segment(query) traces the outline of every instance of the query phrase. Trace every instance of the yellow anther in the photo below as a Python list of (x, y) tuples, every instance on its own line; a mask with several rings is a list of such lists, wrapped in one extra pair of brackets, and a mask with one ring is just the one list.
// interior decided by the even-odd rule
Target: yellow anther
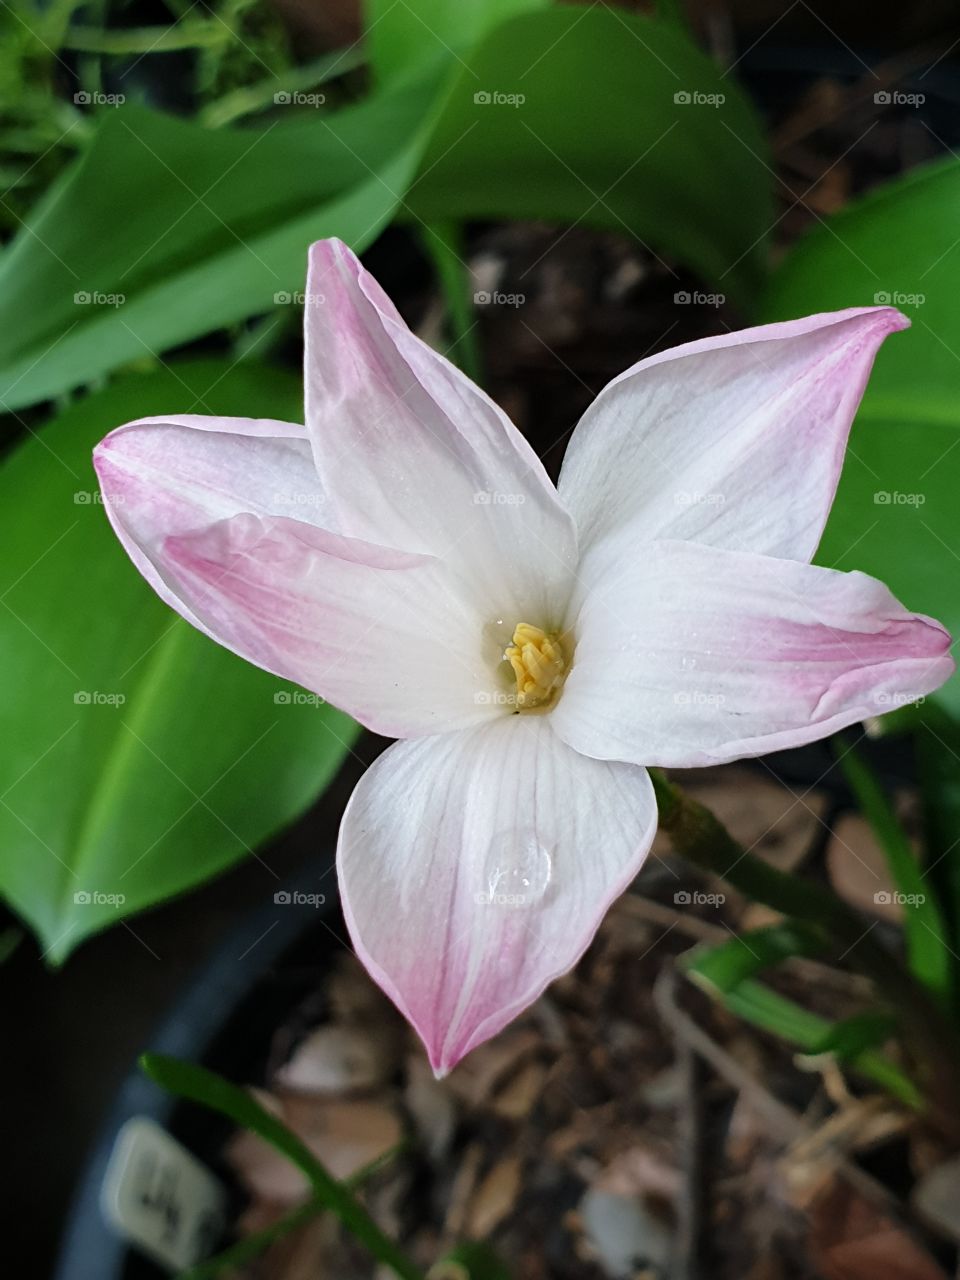
[(504, 651), (504, 658), (510, 663), (516, 678), (516, 706), (518, 711), (544, 708), (557, 694), (565, 676), (567, 659), (560, 635), (546, 633), (541, 628), (520, 622), (515, 629), (512, 644)]

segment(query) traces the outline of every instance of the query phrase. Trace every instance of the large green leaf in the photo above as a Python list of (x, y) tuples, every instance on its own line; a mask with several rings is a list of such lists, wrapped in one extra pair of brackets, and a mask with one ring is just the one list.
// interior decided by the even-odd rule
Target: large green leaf
[(960, 207), (960, 161), (950, 159), (918, 169), (857, 201), (800, 240), (772, 278), (763, 309), (768, 320), (791, 318), (815, 311), (893, 302), (913, 320), (913, 329), (890, 340), (881, 350), (864, 402), (879, 411), (891, 409), (916, 421), (956, 421), (957, 390), (960, 385), (960, 241), (957, 224)]
[(81, 160), (64, 176), (0, 260), (0, 404), (11, 409), (53, 396), (133, 359), (160, 352), (219, 327), (274, 308), (277, 296), (304, 289), (307, 245), (314, 239), (337, 235), (361, 250), (391, 217), (419, 159), (435, 86), (419, 84), (328, 116), (316, 111), (263, 129), (214, 131), (135, 106), (105, 111), (99, 133)]
[(406, 204), (423, 219), (504, 217), (576, 222), (628, 232), (695, 269), (717, 288), (749, 307), (765, 268), (765, 236), (772, 220), (770, 185), (761, 130), (749, 105), (734, 83), (674, 25), (610, 6), (559, 6), (518, 16), (495, 27), (460, 69)]
[[(387, 6), (371, 31), (383, 78), (404, 80), (330, 116), (318, 111), (262, 129), (213, 131), (136, 107), (107, 111), (90, 149), (53, 190), (0, 260), (0, 402), (12, 409), (58, 394), (145, 354), (156, 353), (274, 306), (274, 297), (302, 288), (307, 244), (334, 234), (363, 249), (402, 204), (409, 216), (431, 222), (492, 216), (544, 218), (623, 229), (682, 261), (746, 304), (763, 270), (770, 200), (760, 132), (745, 99), (674, 23), (653, 21), (616, 8), (541, 8), (541, 0), (472, 0), (466, 8), (432, 0), (429, 34), (410, 6)], [(522, 107), (504, 105), (503, 94), (523, 95)], [(377, 39), (402, 31), (397, 46)], [(723, 98), (718, 106), (695, 98)]]
[[(300, 412), (300, 379), (256, 366), (202, 360), (125, 378), (78, 403), (20, 448), (0, 471), (0, 539), (5, 547), (0, 577), (0, 646), (5, 657), (0, 716), (0, 888), (13, 906), (38, 932), (52, 961), (61, 961), (83, 937), (125, 915), (197, 883), (231, 864), (301, 812), (327, 782), (353, 739), (355, 725), (333, 709), (304, 702), (289, 687), (230, 654), (182, 622), (147, 587), (120, 547), (99, 504), (90, 448), (110, 428), (136, 416), (183, 410), (198, 400), (219, 413), (296, 419)], [(279, 886), (264, 866), (265, 892)]]
[(367, 0), (364, 6), (369, 57), (374, 74), (384, 83), (399, 80), (426, 69), (449, 63), (469, 53), (481, 38), (505, 19), (523, 11), (545, 8), (551, 0), (419, 0), (414, 4), (401, 0)]
[[(844, 569), (859, 568), (884, 580), (909, 606), (939, 618), (955, 633), (960, 632), (960, 514), (955, 479), (960, 460), (960, 244), (956, 218), (960, 205), (960, 163), (953, 159), (921, 169), (859, 201), (801, 240), (774, 276), (764, 307), (766, 320), (784, 319), (836, 308), (893, 301), (913, 320), (913, 328), (890, 339), (881, 350), (854, 429), (835, 505), (818, 556), (820, 563)], [(960, 681), (954, 676), (940, 695), (956, 710), (960, 708)]]

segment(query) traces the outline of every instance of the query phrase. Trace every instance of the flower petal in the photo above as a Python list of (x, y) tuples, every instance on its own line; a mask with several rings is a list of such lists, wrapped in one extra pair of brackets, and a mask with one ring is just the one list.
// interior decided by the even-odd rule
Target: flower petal
[(463, 727), (503, 713), (496, 668), (504, 644), (474, 607), (465, 603), (446, 565), (432, 557), (380, 547), (317, 526), (335, 518), (318, 480), (305, 428), (271, 421), (181, 417), (136, 421), (111, 433), (95, 450), (95, 463), (109, 516), (130, 557), (162, 598), (207, 635), (261, 667), (300, 683), (384, 734), (403, 736)]
[(354, 792), (341, 826), (337, 863), (346, 919), (358, 956), (423, 1038), (434, 1070), (444, 1075), (469, 1051), (498, 1032), (541, 994), (547, 984), (573, 966), (588, 946), (607, 908), (638, 873), (656, 828), (656, 803), (648, 774), (634, 767), (588, 760), (566, 747), (552, 732), (549, 716), (515, 715), (458, 734), (394, 745), (369, 769)]
[(112, 431), (94, 450), (94, 465), (99, 479), (106, 512), (120, 540), (137, 567), (163, 599), (203, 630), (207, 630), (189, 611), (158, 566), (161, 545), (168, 536), (196, 530), (239, 513), (293, 515), (315, 523), (329, 515), (313, 462), (305, 427), (278, 421), (182, 415), (136, 420)]
[(854, 309), (730, 333), (681, 346), (645, 359), (612, 381), (585, 413), (568, 446), (559, 483), (559, 493), (575, 519), (584, 549), (629, 526), (636, 545), (655, 539), (681, 539), (808, 562), (815, 552), (836, 490), (848, 433), (881, 341), (910, 322), (892, 307)]
[(325, 240), (312, 245), (307, 290), (306, 327), (306, 415), (320, 478), (334, 505), (342, 531), (380, 544), (441, 556), (471, 587), (472, 593), (519, 622), (531, 616), (549, 618), (565, 606), (576, 558), (575, 529), (536, 455), (502, 411), (453, 365), (411, 333), (378, 285), (341, 241)]
[(927, 694), (941, 685), (953, 671), (949, 635), (936, 621), (907, 612), (881, 583), (861, 573), (847, 573), (692, 543), (658, 542), (645, 547), (643, 557), (622, 556), (593, 589), (585, 592), (575, 623), (577, 652), (552, 719), (557, 733), (576, 749), (597, 758), (666, 766), (699, 766), (798, 746)]
[(450, 588), (448, 568), (434, 557), (379, 547), (289, 519), (242, 514), (200, 530), (165, 539), (158, 560), (160, 571), (210, 635), (254, 664), (306, 686), (380, 734), (399, 737), (445, 732), (506, 714), (496, 694), (497, 640), (485, 634), (483, 617)]

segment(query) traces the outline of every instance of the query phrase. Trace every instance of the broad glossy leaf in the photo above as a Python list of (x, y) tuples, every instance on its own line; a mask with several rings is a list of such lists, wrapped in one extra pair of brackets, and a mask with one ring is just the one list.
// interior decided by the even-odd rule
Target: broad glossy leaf
[(765, 146), (756, 117), (735, 84), (673, 23), (654, 20), (613, 6), (557, 6), (515, 17), (492, 30), (460, 69), (406, 204), (422, 218), (530, 218), (591, 225), (626, 232), (691, 266), (720, 291), (751, 307), (765, 268), (765, 238), (771, 222), (770, 176), (764, 164)]
[[(886, 581), (908, 606), (940, 618), (954, 634), (960, 634), (960, 508), (956, 496), (960, 462), (960, 243), (956, 215), (960, 204), (960, 162), (953, 159), (920, 169), (859, 201), (805, 237), (788, 256), (771, 281), (763, 312), (769, 321), (837, 308), (892, 302), (912, 318), (914, 327), (883, 344), (853, 433), (838, 494), (818, 556), (818, 562), (844, 569), (859, 568)], [(960, 680), (955, 676), (938, 696), (960, 711)]]
[(362, 250), (392, 216), (419, 160), (435, 87), (420, 84), (327, 116), (318, 110), (262, 129), (215, 131), (135, 106), (105, 111), (97, 137), (77, 165), (67, 172), (0, 260), (0, 406), (12, 409), (51, 397), (132, 360), (157, 353), (255, 313), (270, 311), (304, 286), (307, 246), (317, 238), (337, 235)]
[(812, 230), (798, 242), (771, 279), (763, 308), (766, 320), (789, 318), (823, 310), (887, 303), (899, 306), (913, 321), (913, 328), (882, 346), (865, 398), (865, 405), (880, 412), (894, 408), (916, 421), (941, 422), (945, 413), (956, 422), (957, 391), (960, 386), (960, 244), (956, 215), (960, 204), (960, 161), (951, 159), (915, 169), (905, 177), (881, 187)]
[(520, 12), (545, 8), (552, 0), (418, 0), (415, 4), (400, 0), (366, 0), (365, 11), (370, 60), (373, 71), (382, 83), (402, 79), (425, 69), (451, 63), (468, 54), (483, 35), (508, 18)]
[[(5, 660), (0, 695), (0, 890), (33, 927), (53, 961), (60, 961), (88, 934), (212, 875), (244, 856), (303, 810), (332, 776), (357, 731), (351, 720), (245, 663), (183, 623), (153, 594), (122, 551), (99, 504), (90, 448), (109, 428), (140, 415), (189, 410), (195, 403), (225, 414), (298, 418), (302, 391), (298, 377), (255, 366), (202, 360), (125, 378), (76, 404), (18, 450), (0, 471), (0, 539), (5, 547), (0, 574), (0, 646)], [(265, 893), (276, 883), (264, 864)]]

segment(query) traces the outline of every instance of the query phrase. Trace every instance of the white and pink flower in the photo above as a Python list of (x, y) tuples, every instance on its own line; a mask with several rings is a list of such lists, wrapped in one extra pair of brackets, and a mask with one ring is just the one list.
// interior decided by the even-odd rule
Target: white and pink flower
[(878, 580), (810, 565), (835, 493), (850, 425), (881, 341), (908, 322), (893, 308), (858, 308), (711, 338), (646, 358), (606, 386), (575, 429), (556, 489), (519, 431), (475, 384), (410, 332), (384, 293), (342, 243), (325, 240), (311, 248), (306, 315), (306, 427), (278, 421), (172, 416), (139, 420), (112, 431), (96, 449), (95, 462), (110, 520), (132, 559), (160, 596), (197, 628), (250, 661), (319, 694), (380, 734), (398, 738), (361, 779), (342, 819), (337, 861), (345, 915), (360, 959), (418, 1030), (439, 1073), (498, 1031), (582, 956), (608, 906), (636, 877), (653, 839), (658, 814), (646, 766), (705, 765), (800, 745), (938, 687), (954, 670), (944, 627), (903, 608)]

